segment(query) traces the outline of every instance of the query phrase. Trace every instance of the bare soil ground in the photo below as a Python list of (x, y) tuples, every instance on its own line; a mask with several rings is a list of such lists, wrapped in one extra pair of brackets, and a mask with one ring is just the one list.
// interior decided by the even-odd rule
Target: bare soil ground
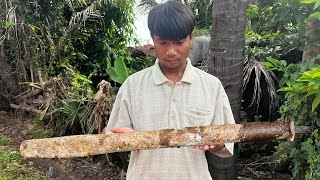
[[(77, 180), (81, 179), (86, 180), (120, 180), (125, 179), (125, 172), (118, 166), (111, 166), (107, 161), (105, 155), (101, 155), (88, 158), (57, 159), (26, 159), (26, 161), (33, 161), (36, 167), (47, 175), (48, 179), (57, 180)], [(22, 117), (18, 115), (14, 114), (9, 114), (1, 110), (0, 115), (0, 125), (1, 133), (11, 138), (11, 145), (13, 149), (19, 150), (20, 143), (24, 140), (30, 139), (27, 134), (27, 131), (32, 128), (33, 124), (31, 118)]]
[[(57, 180), (77, 180), (81, 179), (86, 180), (120, 180), (125, 179), (125, 171), (119, 166), (113, 166), (108, 163), (105, 155), (93, 156), (95, 157), (85, 158), (59, 159), (26, 159), (26, 161), (33, 161), (36, 167), (45, 174), (47, 175), (48, 179)], [(12, 143), (11, 145), (13, 149), (19, 150), (20, 143), (24, 140), (31, 139), (27, 132), (33, 127), (32, 118), (12, 113), (7, 113), (3, 111), (0, 111), (0, 134), (5, 135), (11, 138)], [(254, 169), (246, 165), (251, 162), (238, 159), (237, 167), (238, 169), (238, 175), (239, 179), (257, 179), (288, 180), (292, 178), (291, 175), (287, 174)]]

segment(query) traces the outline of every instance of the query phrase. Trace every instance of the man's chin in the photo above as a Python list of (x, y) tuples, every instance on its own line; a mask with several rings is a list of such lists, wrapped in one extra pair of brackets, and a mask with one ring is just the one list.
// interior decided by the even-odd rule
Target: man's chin
[(169, 70), (169, 69), (171, 70), (183, 68), (182, 66), (183, 66), (180, 61), (165, 61), (159, 65), (163, 68), (165, 68)]

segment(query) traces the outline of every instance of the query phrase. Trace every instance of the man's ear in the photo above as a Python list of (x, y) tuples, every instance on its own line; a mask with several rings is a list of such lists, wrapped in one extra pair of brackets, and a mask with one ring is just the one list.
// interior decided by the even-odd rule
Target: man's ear
[(190, 35), (190, 40), (192, 40), (194, 35), (194, 33), (193, 31)]

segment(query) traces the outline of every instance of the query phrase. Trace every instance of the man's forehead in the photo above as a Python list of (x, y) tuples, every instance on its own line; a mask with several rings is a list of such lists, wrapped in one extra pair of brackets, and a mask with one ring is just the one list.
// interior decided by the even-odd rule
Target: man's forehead
[(165, 38), (155, 35), (152, 37), (156, 40), (167, 41), (178, 41), (183, 40), (189, 37), (191, 35), (189, 35), (186, 37), (180, 39), (178, 38)]

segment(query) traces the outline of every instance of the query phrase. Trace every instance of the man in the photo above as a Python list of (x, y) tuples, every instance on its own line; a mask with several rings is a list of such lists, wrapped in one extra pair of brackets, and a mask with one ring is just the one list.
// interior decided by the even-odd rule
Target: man
[[(154, 42), (155, 51), (158, 58), (153, 66), (136, 73), (132, 75), (124, 82), (119, 91), (107, 126), (107, 132), (122, 133), (137, 131), (154, 130), (171, 128), (180, 129), (186, 127), (225, 124), (235, 123), (233, 117), (227, 96), (220, 82), (217, 78), (198, 69), (192, 66), (188, 56), (191, 44), (195, 22), (192, 12), (187, 7), (180, 3), (175, 1), (168, 1), (154, 7), (150, 12), (148, 18), (148, 26)], [(127, 179), (145, 179), (149, 180), (160, 179), (166, 180), (171, 179), (200, 179), (202, 180), (211, 179), (206, 159), (204, 150), (208, 150), (220, 156), (231, 156), (233, 151), (233, 144), (218, 144), (191, 148), (193, 147), (170, 148), (150, 150), (140, 150), (132, 152), (127, 173)]]

